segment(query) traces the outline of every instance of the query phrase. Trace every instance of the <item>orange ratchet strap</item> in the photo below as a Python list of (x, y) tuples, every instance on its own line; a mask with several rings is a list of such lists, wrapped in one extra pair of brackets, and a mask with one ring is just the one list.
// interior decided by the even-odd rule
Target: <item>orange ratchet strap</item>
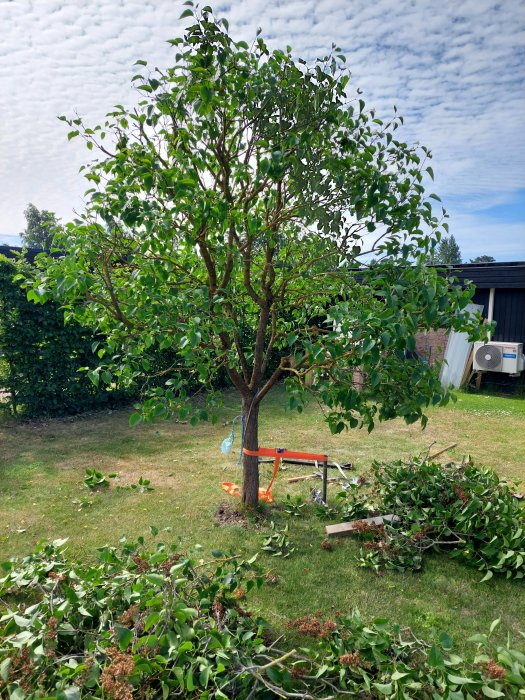
[[(321, 454), (298, 451), (292, 451), (285, 448), (266, 448), (262, 447), (255, 450), (250, 450), (243, 447), (243, 453), (249, 456), (258, 457), (274, 457), (274, 468), (271, 480), (267, 488), (259, 488), (259, 500), (263, 500), (269, 503), (273, 501), (271, 490), (278, 472), (282, 459), (294, 459), (315, 462), (327, 463), (328, 459), (327, 455)], [(231, 495), (240, 496), (241, 490), (239, 486), (231, 482), (223, 482), (220, 487)]]

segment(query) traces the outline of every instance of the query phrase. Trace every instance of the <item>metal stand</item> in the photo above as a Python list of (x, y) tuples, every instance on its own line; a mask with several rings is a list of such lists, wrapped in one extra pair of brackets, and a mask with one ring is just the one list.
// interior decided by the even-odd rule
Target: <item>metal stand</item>
[(323, 463), (323, 482), (322, 497), (325, 504), (326, 506), (327, 502), (327, 482), (328, 462), (326, 461), (324, 462)]
[(327, 481), (328, 459), (327, 455), (306, 452), (292, 451), (285, 448), (267, 448), (261, 447), (256, 450), (249, 450), (244, 447), (243, 452), (251, 456), (264, 457), (272, 457), (275, 465), (272, 479), (269, 486), (266, 490), (267, 494), (271, 494), (271, 489), (278, 470), (282, 461), (292, 462), (298, 464), (307, 464), (311, 462), (322, 465), (323, 471), (323, 480), (322, 495), (325, 505), (327, 501)]

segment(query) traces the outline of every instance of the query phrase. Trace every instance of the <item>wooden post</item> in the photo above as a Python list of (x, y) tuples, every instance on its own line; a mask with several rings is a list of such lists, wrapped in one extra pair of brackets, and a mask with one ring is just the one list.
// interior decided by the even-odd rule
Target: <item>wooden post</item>
[(468, 357), (462, 377), (460, 384), (460, 387), (463, 387), (469, 384), (470, 380), (472, 376), (473, 362), (473, 350), (471, 350)]
[(483, 371), (479, 370), (478, 371), (476, 379), (476, 390), (480, 390), (481, 383), (483, 374)]

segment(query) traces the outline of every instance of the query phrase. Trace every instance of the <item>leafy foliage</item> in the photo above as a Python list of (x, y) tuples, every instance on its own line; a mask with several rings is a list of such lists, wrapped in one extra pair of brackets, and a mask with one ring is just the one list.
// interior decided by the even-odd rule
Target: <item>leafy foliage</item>
[(53, 301), (43, 306), (37, 306), (26, 298), (26, 294), (13, 279), (19, 270), (14, 262), (0, 255), (0, 354), (4, 355), (0, 369), (0, 385), (10, 398), (10, 407), (13, 412), (28, 417), (50, 416), (76, 413), (113, 404), (124, 398), (122, 392), (96, 388), (85, 373), (78, 370), (83, 367), (95, 368), (99, 359), (92, 353), (93, 333), (73, 321), (64, 325), (64, 314)]
[(307, 505), (300, 496), (293, 497), (288, 493), (284, 505), (284, 509), (287, 514), (294, 517), (300, 517), (304, 515), (303, 511)]
[[(357, 613), (329, 618), (319, 613), (290, 621), (294, 636), (301, 638), (301, 651), (278, 649), (264, 620), (255, 618), (238, 603), (248, 591), (264, 582), (256, 563), (217, 551), (206, 563), (161, 542), (149, 552), (141, 538), (136, 542), (122, 542), (121, 548), (101, 547), (97, 563), (89, 564), (65, 559), (63, 540), (42, 546), (21, 561), (3, 562), (0, 595), (6, 603), (0, 622), (0, 693), (11, 700), (34, 700), (45, 697), (53, 700), (136, 699), (180, 697), (206, 699), (287, 697), (286, 693), (299, 693), (299, 697), (323, 698), (345, 693), (372, 698), (465, 700), (472, 697), (516, 698), (525, 685), (525, 656), (511, 646), (495, 646), (490, 637), (499, 621), (494, 622), (488, 635), (476, 635), (477, 656), (472, 666), (451, 651), (453, 642), (444, 632), (429, 645), (401, 627), (381, 619), (366, 624)], [(193, 555), (202, 556), (196, 547)]]
[(128, 485), (123, 486), (121, 485), (117, 485), (116, 488), (117, 491), (121, 490), (125, 490), (136, 491), (140, 493), (145, 493), (153, 491), (154, 487), (151, 485), (151, 481), (145, 477), (141, 476), (138, 481), (138, 483), (132, 483)]
[(352, 483), (345, 489), (336, 495), (339, 502), (339, 507), (337, 511), (342, 520), (349, 521), (369, 517), (375, 509), (375, 504), (371, 501), (362, 498), (358, 483)]
[[(464, 310), (472, 294), (424, 263), (447, 225), (444, 212), (433, 213), (434, 193), (425, 197), (424, 180), (433, 176), (428, 149), (411, 147), (395, 136), (403, 120), (396, 115), (386, 123), (377, 118), (350, 85), (350, 75), (338, 47), (310, 65), (292, 56), (291, 49), (271, 51), (259, 34), (251, 46), (230, 36), (227, 22), (216, 18), (208, 6), (199, 11), (191, 6), (182, 14), (190, 20), (184, 37), (173, 39), (174, 61), (169, 69), (151, 69), (141, 60), (133, 81), (141, 97), (138, 108), (114, 107), (104, 124), (88, 127), (81, 118), (62, 118), (70, 126), (69, 139), (80, 137), (98, 157), (84, 170), (89, 183), (86, 212), (55, 240), (64, 253), (59, 259), (41, 259), (42, 271), (31, 287), (34, 300), (60, 299), (68, 304), (70, 315), (92, 325), (105, 340), (99, 350), (102, 362), (89, 374), (94, 382), (132, 384), (151, 369), (147, 349), (173, 350), (177, 360), (163, 376), (165, 385), (154, 386), (132, 421), (190, 415), (186, 369), (216, 406), (213, 378), (225, 371), (242, 397), (246, 448), (258, 448), (258, 406), (278, 380), (285, 378), (292, 406), (300, 410), (311, 391), (328, 407), (327, 420), (332, 432), (402, 416), (407, 422), (424, 421), (424, 407), (449, 401), (433, 369), (414, 356), (416, 332), (424, 328), (455, 328), (475, 333), (478, 324)], [(258, 492), (257, 459), (244, 455), (243, 502), (256, 505)], [(359, 368), (365, 380), (362, 392), (355, 389), (353, 373)], [(210, 415), (202, 406), (191, 414), (195, 422)]]
[(319, 520), (323, 522), (327, 522), (332, 521), (341, 517), (341, 513), (339, 509), (330, 507), (326, 504), (314, 503), (314, 512), (316, 516)]
[(24, 212), (26, 223), (26, 228), (20, 235), (25, 245), (29, 247), (50, 250), (53, 242), (53, 238), (55, 233), (58, 229), (59, 224), (54, 213), (46, 210), (38, 210), (37, 207), (30, 203)]
[(475, 263), (489, 263), (496, 262), (494, 257), (489, 255), (484, 254), (486, 255), (480, 255), (468, 261), (472, 264)]
[(386, 523), (380, 527), (363, 524), (357, 531), (366, 542), (360, 558), (361, 565), (379, 570), (384, 568), (402, 571), (421, 569), (424, 552), (443, 547), (452, 556), (486, 574), (482, 580), (488, 580), (495, 573), (503, 574), (508, 578), (524, 579), (525, 575), (525, 510), (513, 493), (513, 489), (493, 471), (475, 467), (470, 461), (442, 466), (424, 459), (416, 459), (410, 463), (396, 462), (386, 465), (375, 464), (376, 509), (380, 513), (392, 513), (400, 518), (397, 523)]
[(82, 496), (79, 498), (73, 499), (72, 502), (77, 508), (80, 513), (81, 511), (91, 507), (100, 501), (99, 497), (86, 496)]
[(84, 479), (84, 485), (90, 489), (95, 489), (103, 487), (109, 487), (109, 479), (112, 479), (116, 477), (115, 473), (108, 474), (107, 476), (97, 470), (93, 468), (91, 469), (86, 469), (86, 475)]
[[(106, 475), (99, 471), (94, 469), (86, 469), (86, 475), (84, 479), (85, 486), (92, 490), (109, 487), (110, 483), (109, 479), (115, 479), (120, 482), (120, 477), (115, 473), (111, 473)], [(154, 490), (150, 480), (141, 475), (137, 483), (133, 483), (126, 485), (116, 484), (115, 491), (135, 491), (139, 493), (146, 493)], [(82, 499), (78, 502), (80, 508), (92, 505), (92, 501), (86, 501)]]
[(272, 520), (271, 525), (271, 533), (264, 536), (262, 550), (271, 554), (272, 556), (286, 558), (290, 556), (295, 550), (289, 538), (289, 524), (287, 524), (280, 529)]
[(452, 265), (461, 264), (461, 253), (460, 248), (454, 236), (450, 235), (451, 236), (444, 236), (440, 241), (435, 252), (431, 257), (431, 262), (435, 264)]

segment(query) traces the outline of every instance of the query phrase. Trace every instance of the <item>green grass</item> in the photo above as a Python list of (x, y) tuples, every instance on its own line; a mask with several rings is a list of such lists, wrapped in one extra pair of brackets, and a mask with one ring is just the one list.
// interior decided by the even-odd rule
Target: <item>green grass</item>
[[(270, 519), (282, 525), (289, 520), (282, 507), (288, 493), (308, 499), (309, 491), (316, 482), (288, 485), (285, 477), (306, 472), (296, 467), (280, 474), (274, 488), (275, 503), (264, 509), (264, 517), (257, 528), (218, 524), (215, 515), (219, 503), (234, 500), (219, 489), (221, 480), (239, 481), (238, 437), (232, 454), (224, 456), (219, 445), (231, 428), (223, 424), (239, 412), (235, 396), (229, 395), (218, 425), (203, 424), (195, 428), (172, 421), (129, 429), (127, 409), (66, 420), (26, 424), (4, 423), (0, 428), (0, 474), (2, 490), (0, 505), (0, 559), (29, 552), (39, 540), (69, 536), (69, 550), (77, 556), (90, 557), (101, 544), (116, 544), (120, 536), (134, 537), (148, 533), (150, 525), (173, 530), (161, 535), (180, 542), (183, 548), (199, 542), (206, 549), (233, 550), (250, 555), (259, 549)], [(348, 611), (356, 606), (365, 617), (388, 617), (429, 638), (433, 630), (448, 630), (462, 650), (469, 635), (487, 631), (491, 620), (501, 616), (500, 639), (510, 630), (519, 646), (517, 631), (524, 628), (525, 594), (523, 583), (496, 578), (479, 586), (480, 574), (443, 555), (428, 556), (422, 573), (377, 575), (357, 567), (354, 558), (359, 546), (348, 538), (337, 543), (332, 553), (321, 548), (325, 528), (308, 505), (305, 516), (290, 522), (290, 536), (298, 550), (286, 561), (263, 554), (259, 559), (265, 569), (274, 569), (281, 581), (250, 596), (250, 606), (283, 630), (286, 620), (318, 609)], [(457, 458), (469, 452), (477, 464), (487, 466), (508, 477), (525, 479), (524, 401), (460, 393), (458, 401), (445, 409), (432, 409), (426, 430), (397, 421), (381, 425), (370, 435), (359, 430), (331, 437), (318, 406), (312, 405), (301, 415), (284, 411), (282, 391), (278, 389), (262, 407), (260, 445), (324, 452), (337, 461), (353, 461), (359, 471), (366, 470), (374, 459), (385, 460), (409, 457), (435, 443), (435, 449), (457, 441), (451, 456)], [(85, 469), (92, 467), (104, 472), (118, 471), (124, 484), (138, 481), (140, 475), (150, 479), (155, 491), (145, 494), (116, 491), (113, 485), (95, 497), (93, 506), (81, 510), (72, 502), (89, 493), (83, 483)], [(262, 468), (262, 486), (270, 479), (271, 467)]]

